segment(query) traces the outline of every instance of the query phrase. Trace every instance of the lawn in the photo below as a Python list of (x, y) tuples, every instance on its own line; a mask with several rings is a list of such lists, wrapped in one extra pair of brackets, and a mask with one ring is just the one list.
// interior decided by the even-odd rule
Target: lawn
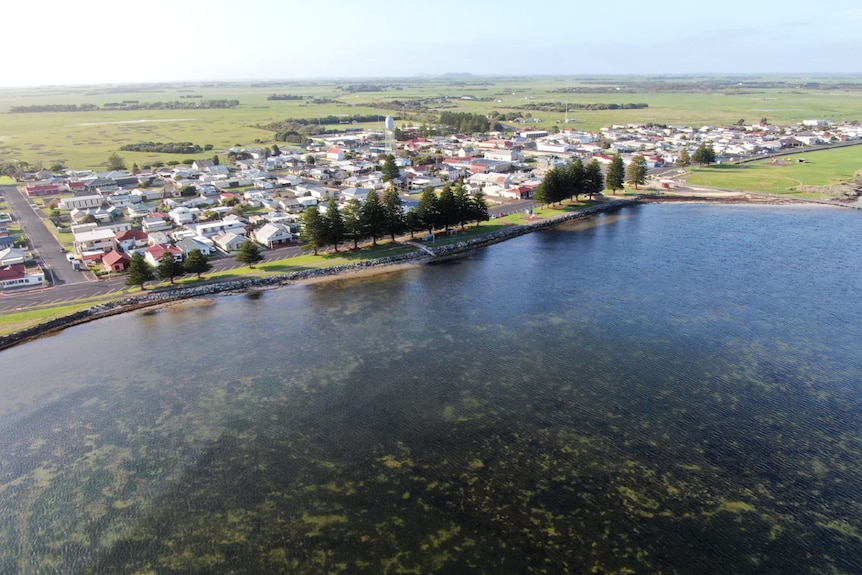
[[(818, 195), (815, 191), (805, 188), (799, 190), (799, 186), (830, 186), (851, 181), (856, 172), (862, 170), (862, 147), (855, 146), (824, 151), (811, 152), (743, 164), (727, 164), (703, 168), (694, 167), (685, 178), (688, 185), (757, 192), (799, 195), (805, 197), (814, 197)], [(823, 192), (828, 194), (828, 189), (824, 188)]]

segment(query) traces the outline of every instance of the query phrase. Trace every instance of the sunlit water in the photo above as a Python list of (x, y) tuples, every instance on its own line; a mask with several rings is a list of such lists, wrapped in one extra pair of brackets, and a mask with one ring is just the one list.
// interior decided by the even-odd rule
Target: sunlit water
[(0, 574), (32, 573), (858, 573), (862, 572), (862, 382), (860, 296), (862, 214), (850, 209), (661, 205), (636, 208), (512, 240), (450, 262), (376, 276), (209, 300), (102, 320), (0, 354)]

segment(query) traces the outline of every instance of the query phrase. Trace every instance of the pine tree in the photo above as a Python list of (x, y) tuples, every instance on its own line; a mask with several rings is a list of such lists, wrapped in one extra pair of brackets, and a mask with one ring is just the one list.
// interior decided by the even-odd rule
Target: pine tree
[(129, 269), (125, 284), (131, 286), (139, 286), (143, 291), (145, 282), (155, 280), (155, 275), (153, 270), (140, 252), (136, 251), (132, 255)]
[(196, 274), (198, 279), (201, 279), (201, 274), (209, 272), (213, 267), (206, 256), (202, 253), (200, 249), (196, 248), (189, 252), (183, 264), (184, 270), (188, 273), (192, 273)]
[(432, 234), (434, 227), (439, 220), (437, 203), (438, 198), (432, 186), (426, 186), (423, 191), (418, 206), (416, 210), (419, 218), (422, 223), (422, 227), (428, 229), (429, 234)]
[(585, 193), (586, 178), (586, 174), (584, 166), (580, 158), (575, 158), (569, 165), (566, 170), (566, 185), (568, 190), (569, 198), (573, 198), (577, 201), (580, 194)]
[(264, 257), (260, 250), (260, 248), (254, 241), (247, 239), (242, 244), (236, 258), (238, 262), (247, 264), (252, 269), (256, 263), (263, 261)]
[(637, 190), (639, 185), (646, 183), (647, 167), (646, 160), (642, 154), (636, 154), (633, 158), (627, 169), (627, 176), (628, 182), (634, 186), (635, 190)]
[(405, 227), (404, 214), (404, 210), (398, 190), (389, 187), (384, 194), (383, 200), (383, 204), (386, 217), (386, 228), (390, 236), (392, 241), (395, 241), (395, 236), (403, 232)]
[(159, 260), (156, 272), (158, 279), (163, 280), (169, 280), (171, 284), (174, 284), (174, 278), (183, 274), (184, 270), (182, 263), (177, 261), (174, 255), (169, 249), (166, 248)]
[(371, 190), (368, 194), (365, 202), (362, 207), (362, 221), (365, 234), (372, 239), (372, 245), (377, 246), (377, 240), (386, 232), (386, 213), (384, 205), (380, 201), (379, 196), (375, 190)]
[(345, 227), (344, 220), (335, 200), (331, 199), (328, 203), (326, 212), (324, 218), (324, 222), (326, 230), (326, 242), (333, 245), (336, 253), (338, 252), (338, 245), (343, 241), (345, 233)]
[(326, 241), (326, 231), (323, 219), (317, 206), (310, 206), (304, 211), (302, 216), (301, 237), (308, 245), (312, 247), (314, 255), (318, 255), (318, 249), (324, 246)]
[(690, 165), (692, 160), (687, 148), (683, 148), (680, 152), (677, 159), (677, 165), (681, 167), (686, 167)]
[(473, 219), (473, 205), (471, 199), (468, 195), (465, 187), (462, 181), (459, 181), (455, 186), (454, 191), (454, 195), (457, 217), (457, 222), (463, 230), (465, 227), (467, 222)]
[(359, 200), (355, 198), (351, 198), (346, 204), (343, 213), (345, 232), (345, 236), (349, 239), (353, 241), (353, 249), (358, 249), (358, 241), (363, 238), (362, 211), (362, 206)]
[(484, 193), (478, 190), (474, 195), (472, 199), (471, 219), (475, 220), (477, 228), (480, 224), (480, 222), (489, 220), (489, 216), (488, 205), (485, 199)]
[(446, 184), (438, 197), (437, 212), (438, 216), (437, 227), (446, 229), (456, 224), (458, 220), (458, 208), (451, 184)]
[(390, 182), (398, 179), (400, 175), (399, 169), (392, 154), (388, 154), (385, 159), (382, 168), (382, 178), (384, 182)]
[(605, 180), (607, 188), (609, 189), (615, 194), (617, 190), (624, 190), (625, 172), (624, 164), (621, 156), (618, 151), (614, 156), (608, 168)]
[(701, 165), (702, 166), (707, 166), (716, 161), (716, 154), (712, 145), (712, 143), (702, 142), (698, 147), (692, 156), (692, 161)]
[(605, 188), (605, 180), (600, 163), (594, 158), (585, 166), (585, 187), (584, 192), (590, 195), (591, 199), (593, 198), (595, 194), (600, 194)]

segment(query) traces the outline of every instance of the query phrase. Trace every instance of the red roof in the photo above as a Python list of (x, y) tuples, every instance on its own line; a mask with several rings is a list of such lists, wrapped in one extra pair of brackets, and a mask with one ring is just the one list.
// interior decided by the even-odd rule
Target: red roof
[(144, 240), (148, 239), (148, 234), (141, 230), (137, 230), (134, 229), (116, 233), (115, 237), (117, 241), (136, 240)]
[(26, 267), (22, 262), (17, 264), (12, 264), (3, 268), (0, 268), (0, 280), (6, 280), (23, 278), (26, 274)]
[(122, 262), (130, 262), (130, 257), (126, 253), (115, 251), (111, 251), (104, 255), (102, 259), (103, 264), (107, 265), (112, 266), (117, 263)]
[(176, 247), (168, 245), (160, 244), (161, 245), (156, 245), (146, 249), (145, 252), (150, 253), (157, 260), (161, 258), (167, 250), (175, 256), (182, 256), (182, 250)]

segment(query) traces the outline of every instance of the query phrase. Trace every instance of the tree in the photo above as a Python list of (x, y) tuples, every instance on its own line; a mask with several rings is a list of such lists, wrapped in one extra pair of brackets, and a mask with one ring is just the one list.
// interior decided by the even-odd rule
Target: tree
[(417, 209), (412, 209), (405, 214), (405, 220), (406, 226), (410, 234), (411, 239), (415, 238), (414, 237), (414, 232), (423, 229), (424, 225), (420, 216)]
[(305, 159), (306, 163), (311, 165), (315, 165), (315, 156), (312, 154), (308, 154)]
[(314, 255), (318, 255), (318, 249), (325, 245), (326, 237), (326, 230), (323, 218), (320, 213), (319, 209), (315, 206), (309, 206), (303, 213), (302, 218), (301, 237), (308, 245), (312, 247)]
[(586, 175), (584, 166), (580, 158), (575, 158), (568, 166), (566, 170), (566, 185), (568, 189), (569, 199), (574, 198), (577, 203), (579, 194), (585, 193), (586, 181), (585, 182)]
[(395, 241), (395, 235), (403, 232), (405, 227), (404, 214), (404, 210), (399, 193), (395, 188), (389, 188), (384, 194), (383, 199), (383, 203), (386, 219), (386, 228), (390, 236), (392, 241)]
[(355, 198), (351, 198), (346, 204), (343, 212), (343, 216), (345, 232), (346, 237), (353, 241), (353, 249), (358, 249), (358, 242), (363, 237), (362, 214), (362, 206), (359, 200)]
[(201, 274), (209, 272), (213, 267), (207, 258), (200, 249), (196, 248), (190, 251), (183, 263), (183, 267), (186, 272), (196, 274), (198, 279), (201, 279)]
[(437, 227), (446, 229), (458, 223), (458, 208), (451, 184), (446, 184), (438, 197), (437, 208), (438, 220)]
[(485, 199), (484, 193), (480, 191), (477, 191), (472, 198), (471, 215), (472, 219), (476, 221), (476, 227), (480, 226), (480, 222), (489, 220), (489, 216), (488, 205)]
[(608, 169), (605, 180), (607, 188), (610, 189), (615, 195), (616, 191), (624, 189), (625, 171), (623, 160), (619, 152), (614, 155)]
[(593, 158), (585, 167), (585, 182), (584, 193), (589, 194), (591, 199), (597, 194), (601, 193), (605, 188), (605, 178), (600, 164), (597, 159)]
[(384, 182), (390, 182), (398, 179), (400, 175), (399, 169), (395, 162), (395, 158), (392, 154), (388, 154), (385, 159), (382, 168), (382, 178)]
[(702, 142), (698, 147), (692, 156), (692, 160), (702, 166), (706, 165), (707, 166), (716, 161), (716, 154), (712, 145), (712, 143), (706, 142)]
[(438, 211), (438, 198), (432, 186), (426, 186), (423, 190), (416, 211), (423, 227), (428, 229), (429, 234), (433, 233), (434, 227), (439, 220)]
[(692, 160), (687, 148), (683, 148), (680, 152), (677, 159), (677, 165), (681, 167), (686, 167), (690, 165)]
[(236, 258), (238, 262), (247, 264), (250, 268), (254, 268), (254, 264), (258, 263), (264, 259), (264, 257), (260, 250), (260, 248), (254, 241), (247, 239), (242, 244)]
[(278, 156), (282, 153), (278, 145), (274, 143), (271, 147), (272, 156)]
[(369, 192), (363, 205), (361, 214), (364, 231), (366, 236), (371, 237), (372, 241), (372, 245), (377, 246), (377, 241), (386, 231), (387, 216), (385, 208), (376, 191), (372, 189)]
[(119, 156), (115, 150), (109, 156), (107, 161), (106, 166), (109, 171), (121, 171), (126, 170), (126, 164), (122, 157)]
[(140, 252), (136, 251), (132, 255), (128, 272), (125, 284), (129, 286), (139, 286), (144, 291), (144, 284), (155, 279), (155, 274)]
[(460, 226), (462, 230), (466, 227), (466, 223), (474, 219), (473, 206), (471, 199), (468, 195), (465, 187), (462, 181), (459, 181), (454, 188), (454, 198), (456, 207), (457, 217), (456, 221)]
[(330, 198), (324, 217), (324, 223), (326, 230), (326, 239), (328, 244), (332, 244), (336, 253), (338, 252), (338, 245), (343, 241), (345, 233), (345, 225), (344, 220), (335, 200)]
[(635, 190), (637, 190), (639, 185), (646, 183), (647, 169), (647, 162), (642, 154), (636, 154), (633, 158), (627, 169), (627, 176), (628, 182), (634, 186)]
[(562, 169), (555, 167), (546, 173), (542, 181), (537, 188), (534, 194), (534, 200), (544, 205), (548, 205), (559, 202), (565, 197), (567, 192), (565, 188), (565, 175)]
[(184, 268), (181, 262), (177, 261), (173, 253), (168, 249), (166, 249), (160, 259), (156, 271), (158, 279), (163, 280), (168, 279), (172, 285), (174, 283), (174, 278), (184, 273)]
[(220, 165), (220, 159), (218, 155), (216, 154), (214, 154), (211, 159), (214, 165)]

